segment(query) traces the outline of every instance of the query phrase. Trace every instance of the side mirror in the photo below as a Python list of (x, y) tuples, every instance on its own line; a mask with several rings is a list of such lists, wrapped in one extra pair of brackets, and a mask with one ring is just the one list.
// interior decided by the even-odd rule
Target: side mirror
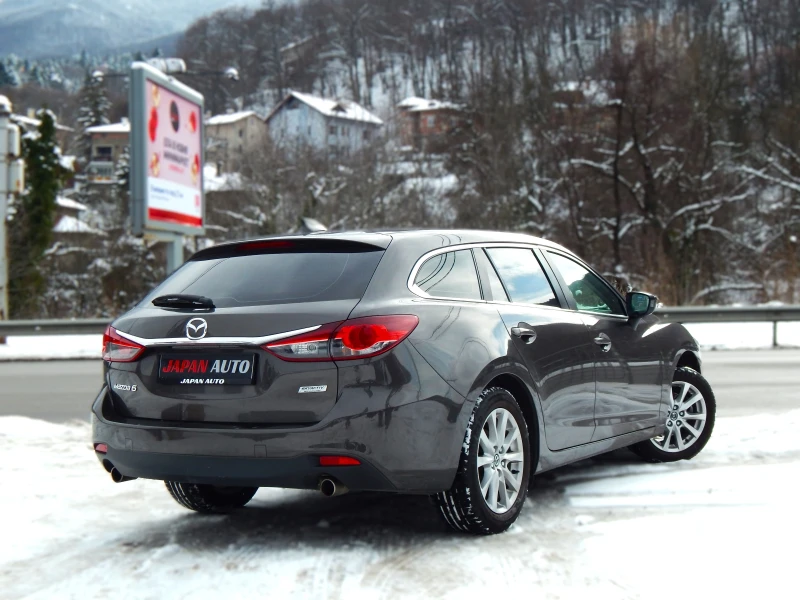
[(627, 310), (629, 318), (642, 318), (653, 313), (657, 306), (658, 299), (654, 295), (641, 292), (632, 292), (627, 295), (626, 300)]

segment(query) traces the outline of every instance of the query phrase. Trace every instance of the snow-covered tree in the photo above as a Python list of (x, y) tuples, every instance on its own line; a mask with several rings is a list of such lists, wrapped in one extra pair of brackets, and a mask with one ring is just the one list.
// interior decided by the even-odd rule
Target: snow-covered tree
[(0, 88), (7, 87), (19, 87), (21, 84), (21, 80), (17, 71), (11, 63), (4, 60), (0, 60)]
[(79, 156), (86, 162), (91, 161), (91, 137), (86, 130), (92, 127), (109, 123), (108, 114), (111, 108), (111, 104), (107, 97), (104, 82), (101, 77), (97, 77), (92, 73), (87, 73), (79, 98), (79, 111), (77, 122), (79, 127), (78, 152)]
[(51, 243), (56, 209), (56, 199), (67, 173), (60, 163), (60, 151), (57, 145), (55, 119), (49, 110), (41, 110), (38, 114), (40, 125), (35, 133), (27, 135), (23, 141), (22, 150), (26, 171), (26, 188), (14, 204), (14, 217), (9, 231), (11, 264), (9, 282), (10, 313), (16, 319), (37, 314), (37, 304), (46, 290), (45, 281), (39, 269), (39, 264)]

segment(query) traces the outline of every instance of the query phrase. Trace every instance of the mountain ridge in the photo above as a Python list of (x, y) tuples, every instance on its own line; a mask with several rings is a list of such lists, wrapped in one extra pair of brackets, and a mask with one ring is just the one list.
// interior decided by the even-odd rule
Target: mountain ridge
[(122, 47), (131, 47), (182, 32), (196, 19), (221, 9), (238, 7), (258, 8), (262, 0), (173, 0), (168, 3), (158, 0), (0, 0), (0, 57), (11, 54), (26, 58), (37, 58), (75, 54), (85, 49), (91, 52), (115, 50)]

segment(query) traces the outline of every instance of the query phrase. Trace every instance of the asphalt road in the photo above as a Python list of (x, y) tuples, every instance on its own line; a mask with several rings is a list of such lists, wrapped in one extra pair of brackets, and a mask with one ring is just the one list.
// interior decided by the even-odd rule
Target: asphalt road
[[(739, 416), (762, 413), (778, 413), (800, 408), (800, 350), (762, 350), (758, 351), (729, 351), (707, 352), (703, 354), (703, 372), (712, 384), (717, 398), (719, 416)], [(56, 422), (78, 419), (87, 420), (91, 403), (100, 389), (102, 376), (102, 363), (98, 361), (49, 361), (45, 362), (14, 362), (0, 363), (0, 416), (19, 415)]]

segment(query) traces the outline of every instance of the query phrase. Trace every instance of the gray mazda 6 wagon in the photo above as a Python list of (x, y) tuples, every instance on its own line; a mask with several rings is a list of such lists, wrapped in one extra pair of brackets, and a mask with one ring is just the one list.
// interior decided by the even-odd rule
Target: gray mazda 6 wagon
[(411, 231), (407, 232), (313, 234), (222, 244), (199, 252), (127, 314), (114, 321), (104, 335), (105, 382), (91, 409), (95, 454), (116, 483), (139, 478), (162, 480), (181, 505), (200, 512), (222, 512), (244, 506), (260, 487), (318, 489), (327, 496), (358, 490), (430, 494), (445, 521), (457, 530), (486, 534), (505, 531), (519, 516), (532, 475), (625, 446), (650, 462), (693, 458), (709, 440), (714, 424), (715, 398), (701, 372), (699, 346), (683, 326), (653, 317), (656, 297), (635, 291), (624, 298), (588, 265), (562, 246), (526, 235), (476, 231)]

